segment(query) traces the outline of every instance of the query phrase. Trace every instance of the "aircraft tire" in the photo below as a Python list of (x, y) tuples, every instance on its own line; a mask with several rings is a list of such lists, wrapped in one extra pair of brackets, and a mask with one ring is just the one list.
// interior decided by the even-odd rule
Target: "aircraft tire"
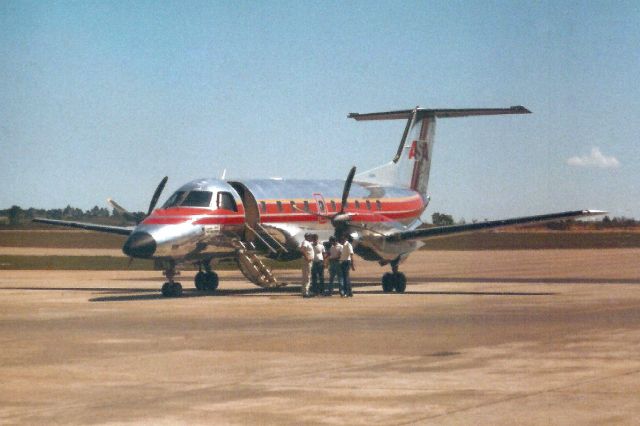
[(171, 283), (167, 282), (165, 282), (162, 287), (161, 290), (162, 296), (165, 297), (170, 297), (171, 295)]
[(393, 280), (395, 291), (398, 293), (404, 293), (406, 288), (406, 277), (404, 273), (399, 272), (395, 274), (394, 275), (394, 280)]
[(394, 274), (389, 272), (388, 272), (383, 275), (382, 280), (382, 288), (384, 293), (388, 293), (392, 292), (395, 286)]
[(206, 289), (206, 274), (203, 272), (199, 272), (195, 275), (194, 282), (195, 286), (197, 290), (202, 291)]
[(162, 287), (161, 291), (163, 296), (166, 297), (180, 297), (182, 294), (182, 287), (180, 283), (175, 283), (165, 282)]
[(209, 272), (205, 274), (204, 281), (204, 289), (210, 291), (215, 291), (218, 287), (219, 283), (219, 279), (218, 275), (214, 272)]

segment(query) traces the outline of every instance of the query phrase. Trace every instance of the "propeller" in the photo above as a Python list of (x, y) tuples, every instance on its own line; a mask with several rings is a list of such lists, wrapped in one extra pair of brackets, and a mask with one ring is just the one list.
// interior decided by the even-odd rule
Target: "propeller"
[(117, 203), (116, 201), (110, 198), (107, 198), (107, 203), (116, 211), (123, 216), (126, 220), (136, 222), (137, 220), (136, 216)]
[(354, 165), (350, 170), (344, 185), (341, 202), (340, 211), (333, 214), (325, 214), (305, 211), (295, 206), (294, 209), (303, 212), (312, 214), (330, 220), (335, 229), (335, 235), (337, 236), (345, 231), (348, 224), (349, 225), (358, 228), (367, 229), (364, 227), (349, 224), (351, 218), (349, 214), (345, 212), (347, 206), (348, 198), (353, 181), (356, 172), (356, 168)]
[(107, 199), (107, 203), (113, 208), (125, 217), (126, 219), (134, 221), (138, 223), (142, 221), (152, 213), (165, 187), (168, 180), (168, 176), (165, 176), (160, 182), (156, 188), (152, 197), (147, 213), (141, 218), (134, 214), (130, 212), (119, 204), (114, 200), (110, 198)]
[(154, 193), (149, 206), (146, 216), (148, 216), (152, 213), (163, 190), (168, 180), (168, 176), (165, 176), (161, 181), (157, 187)]
[(344, 214), (345, 208), (347, 204), (348, 197), (356, 170), (356, 166), (353, 166), (350, 171), (348, 175), (344, 185), (341, 203), (341, 209), (339, 213), (337, 214)]

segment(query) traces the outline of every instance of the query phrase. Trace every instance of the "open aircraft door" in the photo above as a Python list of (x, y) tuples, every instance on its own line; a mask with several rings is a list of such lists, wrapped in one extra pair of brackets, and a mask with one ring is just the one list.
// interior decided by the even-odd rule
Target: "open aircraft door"
[(241, 197), (245, 213), (245, 224), (243, 240), (249, 242), (254, 242), (256, 238), (255, 230), (260, 222), (260, 213), (256, 199), (250, 190), (243, 184), (239, 182), (228, 182), (238, 193)]
[(325, 201), (323, 195), (319, 193), (314, 193), (313, 196), (316, 202), (316, 207), (318, 215), (318, 223), (323, 224), (327, 222), (327, 217), (322, 217), (327, 215), (327, 210)]

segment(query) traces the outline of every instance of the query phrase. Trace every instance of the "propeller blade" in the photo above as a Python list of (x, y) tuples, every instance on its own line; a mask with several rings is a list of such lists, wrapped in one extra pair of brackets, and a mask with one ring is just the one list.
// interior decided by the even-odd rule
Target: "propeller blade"
[(168, 176), (165, 176), (161, 181), (157, 187), (155, 191), (151, 200), (147, 214), (148, 217), (151, 213), (152, 213), (155, 208), (157, 202), (168, 180)]
[(348, 197), (354, 176), (356, 171), (356, 166), (352, 167), (347, 177), (343, 190), (341, 208), (339, 214), (343, 214), (344, 213), (347, 202)]
[(131, 213), (116, 202), (116, 201), (108, 197), (107, 202), (110, 206), (121, 214), (126, 215)]
[(120, 205), (114, 200), (108, 197), (107, 202), (115, 211), (116, 211), (121, 215), (128, 221), (134, 222), (138, 222), (139, 220), (136, 215), (135, 215)]

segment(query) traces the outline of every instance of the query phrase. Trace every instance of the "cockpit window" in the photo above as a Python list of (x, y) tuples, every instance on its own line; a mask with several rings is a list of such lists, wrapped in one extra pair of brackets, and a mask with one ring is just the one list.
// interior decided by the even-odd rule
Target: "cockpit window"
[(191, 191), (187, 192), (183, 191), (177, 191), (170, 197), (164, 205), (163, 208), (167, 208), (179, 206), (198, 207), (209, 207), (212, 196), (212, 192), (206, 191)]
[(177, 191), (167, 200), (163, 206), (164, 209), (172, 207), (179, 205), (179, 202), (184, 198), (185, 192), (186, 191)]
[(206, 191), (190, 191), (180, 205), (182, 206), (201, 207), (209, 207), (211, 200), (212, 196), (212, 192)]
[(237, 206), (235, 201), (231, 193), (227, 192), (218, 192), (217, 199), (217, 205), (219, 209), (231, 210), (232, 211), (237, 211)]

